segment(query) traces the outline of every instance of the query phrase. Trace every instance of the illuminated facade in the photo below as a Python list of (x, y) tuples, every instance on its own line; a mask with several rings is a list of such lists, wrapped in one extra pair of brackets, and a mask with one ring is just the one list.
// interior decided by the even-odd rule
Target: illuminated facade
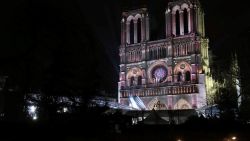
[(207, 93), (212, 86), (210, 74), (208, 48), (208, 40), (205, 36), (204, 17), (204, 13), (198, 0), (178, 0), (168, 3), (165, 13), (165, 20), (166, 38), (164, 39), (154, 41), (150, 41), (149, 18), (146, 8), (143, 8), (125, 12), (122, 13), (121, 27), (121, 31), (120, 60), (120, 74), (118, 86), (118, 101), (120, 104), (127, 105), (136, 110), (150, 110), (154, 109), (163, 110), (190, 109), (195, 109), (203, 107), (207, 104)]

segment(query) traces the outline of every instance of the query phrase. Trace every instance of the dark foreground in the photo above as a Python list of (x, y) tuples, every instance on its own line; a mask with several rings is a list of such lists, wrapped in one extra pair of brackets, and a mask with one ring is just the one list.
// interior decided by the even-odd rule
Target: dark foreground
[(140, 140), (147, 141), (176, 141), (179, 139), (182, 141), (227, 141), (236, 135), (236, 140), (241, 141), (250, 141), (250, 126), (246, 124), (242, 124), (238, 122), (233, 121), (211, 120), (194, 120), (184, 124), (180, 125), (148, 125), (140, 124), (133, 126), (126, 123), (122, 124), (118, 122), (119, 126), (115, 125), (116, 120), (107, 122), (106, 119), (100, 120), (99, 121), (92, 119), (86, 119), (81, 121), (71, 120), (62, 120), (60, 121), (56, 120), (48, 122), (10, 122), (2, 121), (0, 126), (1, 130), (1, 141), (18, 141), (22, 140), (27, 141), (43, 141), (47, 140), (70, 141), (136, 141)]

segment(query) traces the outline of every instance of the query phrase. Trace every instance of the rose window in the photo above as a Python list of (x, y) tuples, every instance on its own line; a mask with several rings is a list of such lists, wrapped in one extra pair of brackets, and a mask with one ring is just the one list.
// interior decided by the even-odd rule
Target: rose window
[(153, 77), (156, 82), (160, 82), (160, 83), (164, 81), (165, 81), (165, 80), (167, 77), (167, 69), (163, 66), (157, 66), (159, 67), (155, 67), (152, 72), (152, 79)]

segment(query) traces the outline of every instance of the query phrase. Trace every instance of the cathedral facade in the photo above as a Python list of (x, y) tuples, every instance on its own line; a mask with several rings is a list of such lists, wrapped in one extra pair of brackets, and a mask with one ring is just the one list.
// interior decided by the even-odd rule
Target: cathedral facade
[(126, 105), (135, 110), (153, 110), (151, 109), (164, 110), (197, 109), (207, 105), (207, 98), (208, 88), (211, 87), (209, 83), (210, 75), (208, 49), (208, 38), (205, 37), (204, 13), (198, 0), (177, 0), (168, 3), (165, 13), (165, 38), (160, 40), (150, 41), (150, 31), (149, 18), (147, 8), (136, 9), (122, 13), (121, 28), (121, 44), (119, 48), (120, 62), (120, 74), (118, 85), (118, 102), (121, 104)]

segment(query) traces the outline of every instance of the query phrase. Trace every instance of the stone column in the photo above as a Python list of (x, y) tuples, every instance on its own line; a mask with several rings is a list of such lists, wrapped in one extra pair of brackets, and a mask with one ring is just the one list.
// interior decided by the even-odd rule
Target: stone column
[(127, 81), (127, 86), (131, 86), (131, 83), (129, 82), (131, 82), (129, 77)]
[(139, 55), (139, 53), (136, 49), (135, 54), (135, 61), (136, 61), (140, 60), (138, 59)]
[(171, 35), (171, 14), (170, 9), (168, 9), (165, 14), (165, 17), (166, 21), (165, 19), (166, 25), (166, 37), (172, 36)]
[(135, 59), (135, 51), (133, 51), (132, 54), (132, 60), (134, 63)]
[(172, 13), (172, 34), (175, 35), (176, 35), (176, 15), (175, 14), (177, 13)]
[(198, 8), (198, 16), (197, 21), (198, 19), (198, 26), (197, 24), (198, 28), (198, 32), (201, 36), (202, 34), (202, 21), (200, 8)]
[(118, 98), (117, 96), (118, 100), (118, 103), (120, 103), (121, 91), (120, 90), (121, 86), (119, 81), (118, 83)]
[(193, 33), (194, 31), (194, 22), (193, 13), (194, 9), (191, 7), (190, 6), (189, 15), (189, 21), (188, 19), (189, 23), (189, 32)]
[(140, 61), (147, 59), (146, 58), (146, 49), (145, 44), (142, 44), (141, 49), (141, 60)]
[(156, 58), (159, 59), (159, 48), (156, 48), (157, 53)]
[(165, 32), (167, 38), (168, 36), (168, 13), (166, 11), (165, 16), (165, 31), (166, 33)]
[(141, 20), (141, 40), (142, 42), (145, 41), (145, 26), (146, 28), (145, 23), (145, 15), (143, 12)]
[(133, 61), (132, 60), (132, 52), (129, 52), (129, 62)]
[(124, 26), (124, 19), (122, 19), (121, 24), (121, 45), (123, 45), (125, 40), (124, 39), (124, 31), (125, 33)]
[(149, 17), (147, 13), (146, 15), (146, 40), (148, 41), (150, 38), (150, 36), (149, 31), (150, 33), (149, 26)]
[(154, 49), (151, 49), (152, 54), (152, 58), (150, 59), (154, 60), (155, 58), (155, 53)]
[(180, 17), (179, 15), (180, 21), (180, 35), (184, 35), (184, 16), (183, 15), (184, 13), (181, 9), (180, 11)]
[(198, 26), (198, 8), (196, 6), (195, 4), (193, 14), (194, 18), (193, 16), (194, 21), (193, 19), (194, 23), (194, 32), (197, 33), (199, 29)]
[(127, 43), (130, 44), (130, 23), (128, 22), (126, 22), (126, 35)]
[(171, 46), (168, 46), (168, 51), (167, 55), (170, 56), (172, 56), (172, 51)]
[(138, 86), (138, 77), (135, 77), (134, 82), (135, 87), (137, 84)]
[(146, 73), (145, 69), (142, 69), (142, 85), (145, 85), (146, 83), (146, 79), (145, 78), (147, 74)]
[(203, 36), (205, 36), (205, 21), (204, 20), (205, 16), (203, 12), (202, 15), (202, 24), (203, 28), (202, 26), (203, 31), (201, 32), (203, 32)]
[(191, 9), (189, 9), (187, 10), (188, 14), (188, 33), (191, 33), (192, 29), (191, 31)]

